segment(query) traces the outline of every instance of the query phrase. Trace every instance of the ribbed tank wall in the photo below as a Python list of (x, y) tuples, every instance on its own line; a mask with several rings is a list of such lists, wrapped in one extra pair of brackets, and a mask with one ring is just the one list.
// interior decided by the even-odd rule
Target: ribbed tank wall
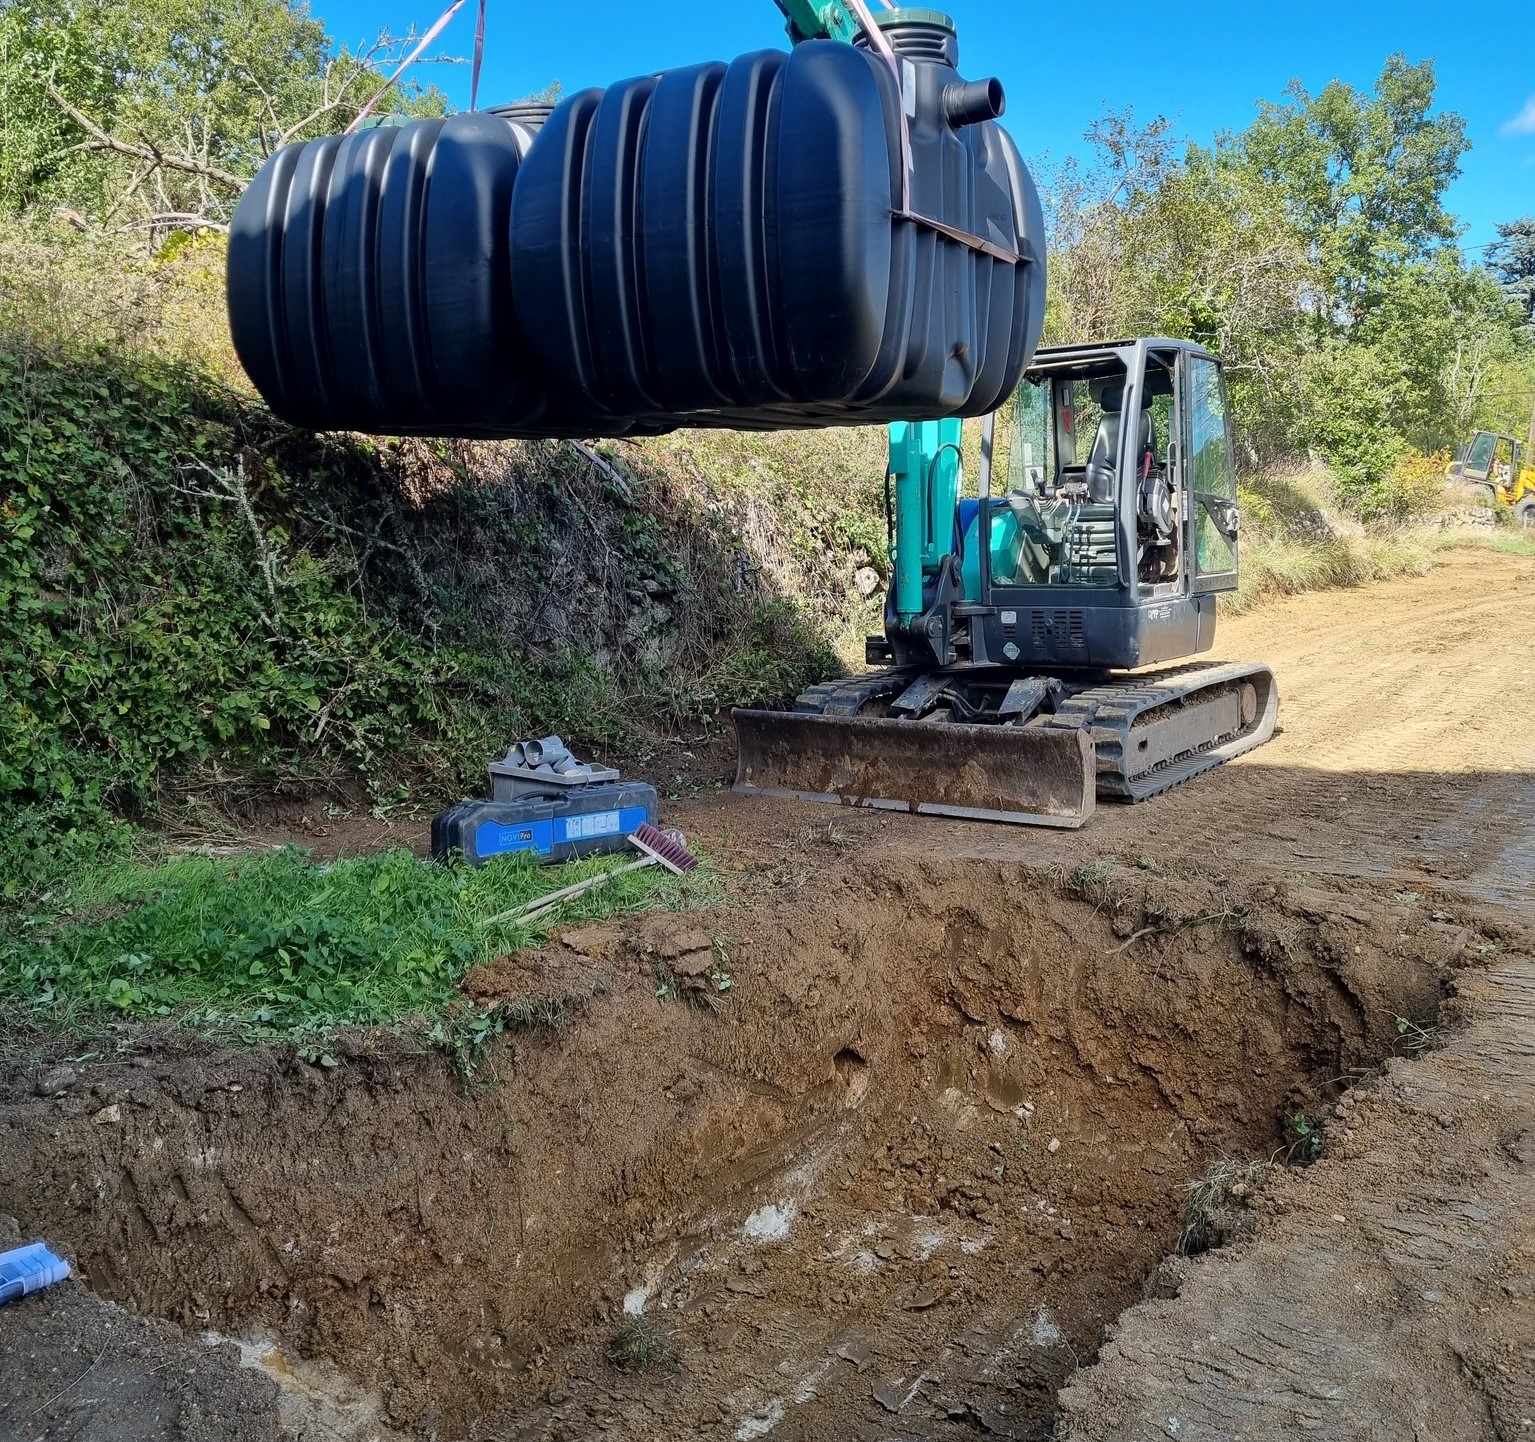
[(513, 184), (534, 133), (498, 117), (475, 113), (289, 146), (271, 158), (242, 199), (231, 225), (228, 261), (228, 301), (233, 341), (247, 373), (276, 412), (292, 422), (313, 428), (455, 435), (497, 435), (542, 426), (550, 409), (548, 392), (525, 379), (527, 364), (512, 303), (509, 213)]
[[(493, 113), (473, 114), (290, 146), (271, 159), (243, 198), (230, 233), (229, 302), (234, 342), (251, 378), (279, 415), (310, 428), (469, 436), (625, 435), (695, 425), (783, 428), (985, 413), (1009, 394), (1036, 346), (1044, 310), (1043, 230), (1037, 195), (1011, 139), (992, 121), (953, 129), (944, 117), (943, 88), (959, 78), (946, 64), (908, 64), (905, 96), (877, 54), (817, 41), (636, 79), (570, 96), (536, 129)], [(1014, 266), (901, 216), (901, 106), (909, 109), (912, 209), (1026, 258)]]

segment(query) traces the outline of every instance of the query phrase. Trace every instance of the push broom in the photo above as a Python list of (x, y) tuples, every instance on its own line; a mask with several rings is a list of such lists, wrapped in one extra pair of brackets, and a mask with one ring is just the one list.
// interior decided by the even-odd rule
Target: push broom
[(487, 919), (480, 925), (488, 927), (510, 921), (530, 922), (543, 916), (564, 902), (603, 886), (623, 875), (653, 865), (659, 865), (676, 875), (681, 875), (699, 866), (698, 858), (689, 851), (681, 832), (663, 830), (649, 823), (644, 823), (627, 838), (631, 846), (644, 854), (637, 860), (547, 894), (523, 905)]

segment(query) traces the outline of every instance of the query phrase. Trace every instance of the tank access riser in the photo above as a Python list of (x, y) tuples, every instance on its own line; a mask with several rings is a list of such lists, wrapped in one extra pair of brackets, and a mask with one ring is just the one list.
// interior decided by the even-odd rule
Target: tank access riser
[[(1079, 827), (1092, 815), (1097, 798), (1143, 801), (1261, 745), (1272, 736), (1277, 719), (1278, 687), (1268, 667), (1250, 663), (1199, 663), (1112, 679), (1065, 692), (1053, 714), (1038, 715), (1021, 724), (974, 724), (943, 720), (886, 719), (858, 712), (882, 709), (918, 675), (888, 672), (815, 686), (796, 700), (794, 713), (736, 710), (738, 766), (735, 790), (825, 803), (1067, 828)], [(958, 688), (976, 679), (974, 671), (952, 677)]]

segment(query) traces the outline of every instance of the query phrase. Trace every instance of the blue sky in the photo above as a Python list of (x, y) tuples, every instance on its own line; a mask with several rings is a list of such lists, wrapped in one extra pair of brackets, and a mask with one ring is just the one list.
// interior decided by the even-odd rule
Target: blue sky
[[(1258, 98), (1276, 99), (1293, 76), (1314, 91), (1335, 77), (1367, 89), (1392, 51), (1436, 61), (1440, 104), (1465, 116), (1473, 146), (1447, 202), (1468, 227), (1464, 244), (1479, 247), (1495, 237), (1494, 223), (1535, 212), (1535, 5), (1519, 0), (1488, 6), (1373, 0), (1295, 0), (1284, 6), (1201, 3), (1033, 5), (995, 0), (949, 0), (945, 7), (959, 22), (963, 72), (972, 77), (992, 72), (1003, 80), (1008, 96), (1007, 126), (1027, 158), (1054, 161), (1085, 150), (1083, 130), (1108, 107), (1133, 106), (1138, 120), (1168, 114), (1184, 137), (1201, 142), (1250, 122)], [(712, 6), (691, 0), (664, 8), (634, 0), (585, 0), (565, 5), (514, 0), (489, 0), (481, 104), (517, 98), (559, 79), (567, 92), (644, 72), (783, 44), (782, 20), (773, 0), (728, 0)], [(431, 24), (449, 0), (310, 0), (336, 39), (356, 44), (386, 26), (397, 33)], [(468, 1), (431, 53), (468, 57), (472, 50), (475, 0)], [(469, 66), (422, 65), (420, 74), (437, 82), (458, 106), (468, 104)]]

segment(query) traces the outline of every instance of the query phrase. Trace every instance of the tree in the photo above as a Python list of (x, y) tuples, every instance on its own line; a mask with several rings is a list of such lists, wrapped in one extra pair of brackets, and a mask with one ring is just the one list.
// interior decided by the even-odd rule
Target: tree
[(1258, 120), (1232, 144), (1239, 156), (1279, 191), (1325, 282), (1323, 320), (1347, 325), (1374, 305), (1387, 278), (1397, 266), (1424, 261), (1457, 238), (1456, 221), (1443, 207), (1444, 191), (1459, 173), (1459, 161), (1469, 148), (1463, 117), (1433, 110), (1436, 83), (1432, 61), (1413, 64), (1397, 53), (1388, 59), (1370, 95), (1336, 79), (1312, 97), (1296, 80), (1287, 89), (1285, 103), (1260, 102)]
[[(217, 223), (226, 218), (244, 184), (270, 152), (287, 142), (343, 129), (382, 82), (382, 71), (405, 44), (386, 36), (358, 55), (336, 45), (304, 5), (286, 0), (135, 0), (19, 0), (0, 13), (0, 82), (7, 100), (4, 141), (0, 141), (0, 207), (13, 212), (32, 205), (68, 205), (95, 221), (123, 219), (138, 223), (183, 219)], [(443, 113), (441, 95), (416, 88), (391, 104), (414, 112)], [(12, 103), (24, 118), (18, 128), (11, 125)]]
[[(1435, 110), (1433, 67), (1392, 56), (1369, 94), (1335, 81), (1313, 96), (1294, 82), (1282, 104), (1263, 104), (1249, 129), (1180, 155), (1166, 120), (1138, 128), (1129, 114), (1109, 116), (1089, 130), (1093, 161), (1059, 167), (1044, 188), (1051, 218), (1049, 339), (1064, 340), (1161, 333), (1198, 340), (1223, 357), (1239, 437), (1250, 466), (1316, 453), (1335, 467), (1346, 499), (1362, 514), (1387, 515), (1400, 508), (1393, 472), (1407, 454), (1448, 449), (1486, 416), (1531, 358), (1515, 332), (1515, 313), (1489, 271), (1468, 265), (1454, 242), (1459, 229), (1442, 200), (1467, 145), (1460, 116)], [(1493, 255), (1521, 283), (1525, 232)], [(1527, 227), (1535, 260), (1534, 220)]]
[(1429, 452), (1451, 446), (1466, 435), (1482, 407), (1496, 363), (1508, 357), (1516, 342), (1510, 309), (1499, 288), (1483, 268), (1466, 266), (1457, 251), (1441, 251), (1426, 260), (1400, 265), (1382, 276), (1373, 308), (1352, 328), (1351, 340), (1370, 349), (1379, 359), (1381, 372), (1391, 380), (1386, 416), (1395, 433), (1420, 452)]
[(1154, 194), (1177, 163), (1170, 122), (1162, 116), (1138, 127), (1131, 110), (1110, 113), (1089, 127), (1086, 136), (1094, 156), (1086, 166), (1072, 158), (1043, 176), (1043, 197), (1049, 224), (1048, 302), (1045, 340), (1055, 344), (1098, 339), (1116, 331), (1126, 264), (1127, 219), (1145, 196)]
[(1399, 379), (1390, 365), (1374, 348), (1339, 337), (1326, 337), (1305, 354), (1301, 368), (1306, 403), (1293, 437), (1306, 448), (1324, 457), (1336, 478), (1340, 498), (1357, 514), (1369, 518), (1391, 515), (1390, 476), (1409, 450), (1394, 424), (1392, 411)]
[(76, 38), (52, 16), (26, 5), (0, 5), (0, 216), (11, 215), (38, 203), (81, 208), (97, 188), (92, 166), (86, 157), (65, 153), (72, 137), (67, 119), (50, 100), (41, 81), (43, 76), (54, 76), (76, 93), (98, 100), (91, 88), (97, 84), (86, 45), (73, 43)]
[(1238, 423), (1237, 438), (1251, 464), (1262, 463), (1287, 449), (1291, 418), (1298, 403), (1299, 359), (1306, 342), (1304, 307), (1316, 288), (1316, 273), (1275, 192), (1246, 169), (1213, 152), (1193, 148), (1182, 165), (1167, 174), (1155, 191), (1141, 198), (1125, 221), (1126, 272), (1121, 289), (1115, 330), (1129, 334), (1165, 334), (1197, 340), (1221, 356)]
[(1499, 239), (1487, 248), (1487, 265), (1510, 300), (1518, 308), (1524, 324), (1535, 338), (1535, 216), (1527, 216), (1518, 220), (1496, 225)]
[(1050, 173), (1044, 186), (1051, 229), (1047, 338), (1054, 342), (1080, 341), (1118, 334), (1165, 334), (1198, 340), (1222, 355), (1249, 460), (1258, 460), (1284, 446), (1284, 418), (1294, 409), (1303, 299), (1316, 288), (1311, 266), (1276, 192), (1227, 157), (1193, 147), (1180, 159), (1170, 124), (1164, 117), (1138, 127), (1129, 111), (1105, 117), (1086, 132), (1094, 154), (1087, 166), (1071, 161)]

